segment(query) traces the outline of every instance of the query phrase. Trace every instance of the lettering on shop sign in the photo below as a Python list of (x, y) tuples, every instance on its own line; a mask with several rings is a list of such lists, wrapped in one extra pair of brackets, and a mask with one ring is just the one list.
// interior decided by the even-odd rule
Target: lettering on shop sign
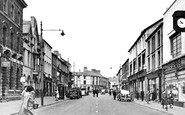
[(165, 72), (177, 69), (185, 65), (185, 57), (180, 59), (179, 59), (175, 61), (169, 63), (163, 66), (163, 68)]

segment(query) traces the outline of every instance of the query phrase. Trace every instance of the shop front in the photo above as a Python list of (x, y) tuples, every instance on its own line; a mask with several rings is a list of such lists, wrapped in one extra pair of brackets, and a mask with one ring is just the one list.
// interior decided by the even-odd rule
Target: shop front
[(150, 93), (155, 95), (156, 93), (156, 97), (152, 97), (156, 100), (159, 101), (161, 100), (161, 79), (162, 73), (161, 75), (162, 70), (160, 69), (157, 70), (152, 72), (151, 72), (146, 75), (147, 77), (148, 83), (147, 88)]
[(171, 90), (174, 95), (174, 105), (181, 106), (185, 107), (185, 55), (177, 59), (175, 59), (163, 65), (164, 82), (165, 86), (164, 84), (164, 89), (167, 90), (168, 94)]

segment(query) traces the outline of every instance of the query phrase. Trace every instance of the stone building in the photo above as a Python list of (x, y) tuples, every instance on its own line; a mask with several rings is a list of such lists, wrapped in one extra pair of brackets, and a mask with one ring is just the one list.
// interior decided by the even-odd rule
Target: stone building
[(23, 67), (23, 41), (22, 37), (23, 17), (23, 9), (28, 6), (27, 5), (24, 0), (0, 0), (0, 97), (9, 97), (7, 96), (13, 97), (19, 93), (20, 93), (20, 89), (22, 89), (22, 85), (20, 81), (21, 75), (22, 77)]
[(162, 83), (163, 81), (162, 87), (162, 91), (167, 90), (169, 94), (170, 90), (171, 91), (174, 93), (175, 97), (174, 105), (184, 106), (185, 100), (185, 33), (183, 32), (176, 32), (173, 28), (173, 16), (174, 12), (178, 10), (185, 11), (185, 1), (183, 0), (175, 0), (172, 4), (166, 11), (164, 14), (163, 21), (164, 22), (163, 29), (163, 76)]
[(21, 77), (25, 77), (25, 81), (24, 85), (31, 85), (33, 86), (35, 90), (36, 96), (38, 96), (40, 91), (40, 78), (39, 74), (40, 66), (39, 67), (40, 63), (39, 63), (40, 58), (39, 51), (40, 51), (39, 42), (39, 36), (38, 31), (37, 22), (35, 17), (31, 16), (31, 20), (29, 21), (23, 21), (23, 55), (24, 59), (23, 60), (24, 65), (23, 66), (23, 76)]

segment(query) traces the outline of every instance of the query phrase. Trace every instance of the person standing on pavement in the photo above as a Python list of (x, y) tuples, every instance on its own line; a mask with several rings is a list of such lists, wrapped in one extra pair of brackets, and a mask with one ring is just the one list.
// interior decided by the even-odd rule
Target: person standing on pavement
[(20, 108), (18, 115), (33, 115), (33, 112), (30, 110), (33, 109), (34, 99), (34, 88), (31, 86), (26, 86), (23, 91), (22, 93), (23, 99), (23, 101)]
[(148, 90), (146, 93), (146, 100), (147, 104), (149, 104), (150, 98), (150, 94)]
[(142, 89), (141, 94), (141, 99), (143, 102), (144, 98), (144, 91)]
[(174, 108), (171, 106), (173, 105), (174, 97), (172, 91), (170, 91), (170, 93), (168, 97), (169, 101), (170, 108)]
[(98, 97), (99, 91), (100, 90), (96, 89), (96, 97)]
[(165, 108), (167, 112), (168, 108), (168, 101), (167, 92), (165, 90), (162, 94), (162, 99), (161, 103), (163, 110), (165, 105), (166, 107)]
[(96, 89), (93, 89), (93, 97), (95, 97)]
[(57, 102), (59, 97), (59, 93), (58, 89), (56, 89), (55, 93), (56, 97), (55, 95), (56, 100)]

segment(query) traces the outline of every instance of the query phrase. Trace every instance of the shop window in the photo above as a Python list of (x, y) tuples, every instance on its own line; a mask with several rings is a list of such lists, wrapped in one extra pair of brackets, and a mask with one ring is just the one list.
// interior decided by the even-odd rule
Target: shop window
[(185, 86), (182, 87), (183, 91), (183, 94), (185, 94)]

